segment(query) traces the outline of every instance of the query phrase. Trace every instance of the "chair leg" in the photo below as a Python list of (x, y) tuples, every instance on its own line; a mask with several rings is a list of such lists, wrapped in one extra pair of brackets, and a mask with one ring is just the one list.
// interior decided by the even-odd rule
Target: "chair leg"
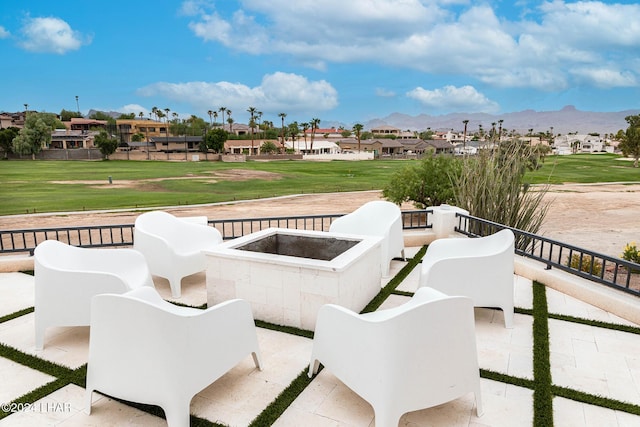
[(190, 400), (185, 402), (177, 402), (162, 406), (163, 411), (164, 410), (167, 423), (168, 427), (190, 427)]
[(387, 409), (382, 410), (374, 408), (375, 418), (374, 423), (375, 421), (375, 427), (397, 427), (401, 418), (402, 414), (395, 414)]
[(319, 366), (320, 363), (318, 359), (312, 359), (309, 365), (308, 377), (310, 378), (318, 372)]
[(475, 391), (474, 390), (474, 395), (476, 403), (476, 416), (478, 417), (482, 417), (484, 413), (480, 388), (480, 385), (478, 381), (478, 384)]
[(91, 414), (92, 404), (93, 387), (88, 387), (86, 390), (86, 394), (85, 399), (86, 401), (85, 412), (88, 416), (89, 415)]
[(254, 361), (255, 366), (260, 370), (263, 370), (261, 359), (259, 351), (254, 351), (256, 352), (252, 352), (252, 356)]
[(177, 278), (170, 278), (169, 280), (172, 296), (174, 298), (180, 298), (181, 296), (181, 278), (179, 277)]
[(46, 327), (42, 325), (40, 325), (38, 321), (36, 321), (35, 330), (35, 350), (39, 350), (37, 351), (43, 350), (44, 340), (45, 333)]
[(513, 325), (514, 319), (514, 311), (513, 307), (504, 307), (502, 308), (504, 316), (505, 328), (510, 329), (511, 329), (515, 326)]

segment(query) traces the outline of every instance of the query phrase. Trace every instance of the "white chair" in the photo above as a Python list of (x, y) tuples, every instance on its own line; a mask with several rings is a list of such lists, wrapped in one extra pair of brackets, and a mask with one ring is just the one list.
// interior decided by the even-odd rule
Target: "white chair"
[(169, 427), (190, 426), (190, 404), (192, 397), (222, 376), (250, 354), (257, 368), (262, 369), (254, 320), (248, 302), (241, 300), (229, 300), (205, 310), (177, 306), (163, 300), (154, 288), (145, 288), (118, 295), (110, 294), (99, 295), (93, 298), (86, 386), (87, 412), (91, 413), (93, 391), (98, 391), (117, 398), (140, 403), (160, 406), (164, 411)]
[(483, 414), (472, 302), (468, 297), (450, 297), (430, 288), (420, 288), (410, 301), (398, 307), (360, 315), (337, 305), (325, 305), (319, 311), (313, 344), (309, 373), (310, 377), (317, 372), (320, 363), (351, 389), (372, 405), (375, 413), (375, 426), (380, 427), (397, 426), (400, 418), (404, 413), (443, 404), (471, 392), (475, 393), (476, 413), (479, 417)]
[(134, 236), (134, 248), (142, 253), (146, 259), (152, 274), (168, 279), (173, 297), (178, 299), (181, 294), (181, 281), (183, 277), (206, 270), (206, 258), (202, 251), (213, 247), (222, 242), (221, 233), (213, 227), (183, 220), (164, 211), (153, 211), (139, 215), (135, 221)]
[(423, 258), (419, 285), (437, 289), (448, 295), (461, 295), (470, 297), (476, 307), (496, 307), (502, 309), (506, 328), (513, 328), (514, 306), (514, 235), (511, 230), (505, 229), (488, 236), (477, 238), (454, 238), (438, 239), (430, 244)]
[(35, 290), (35, 346), (37, 350), (42, 350), (46, 328), (54, 326), (85, 326), (90, 324), (90, 315), (91, 297), (101, 293), (123, 293), (144, 286), (153, 286), (152, 278), (144, 258), (139, 252), (131, 249), (92, 249), (76, 247), (54, 240), (48, 240), (38, 244), (34, 252)]
[(394, 257), (401, 256), (404, 260), (404, 240), (403, 233), (402, 216), (400, 208), (393, 203), (385, 201), (372, 201), (366, 203), (351, 213), (338, 218), (331, 223), (329, 231), (333, 232), (376, 236), (383, 237), (382, 246), (382, 259), (381, 263), (382, 275), (386, 277), (389, 273), (390, 262)]

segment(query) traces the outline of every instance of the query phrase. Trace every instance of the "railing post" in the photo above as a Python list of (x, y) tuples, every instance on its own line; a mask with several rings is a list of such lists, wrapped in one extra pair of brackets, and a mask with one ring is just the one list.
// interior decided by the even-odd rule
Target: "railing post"
[(446, 238), (455, 233), (456, 221), (456, 214), (459, 213), (466, 215), (470, 213), (463, 209), (445, 204), (442, 205), (428, 208), (432, 213), (430, 220), (436, 239)]

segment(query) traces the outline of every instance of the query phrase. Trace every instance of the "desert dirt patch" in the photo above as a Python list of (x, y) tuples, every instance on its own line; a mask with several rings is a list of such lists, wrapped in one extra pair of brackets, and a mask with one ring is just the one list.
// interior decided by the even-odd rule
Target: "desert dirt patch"
[(206, 180), (210, 183), (222, 181), (245, 181), (257, 179), (270, 181), (279, 179), (283, 176), (281, 174), (264, 171), (256, 171), (240, 169), (229, 169), (231, 170), (213, 171), (210, 173), (197, 175), (193, 174), (188, 174), (187, 176), (164, 178), (153, 178), (134, 180), (112, 179), (111, 184), (108, 179), (94, 180), (60, 180), (48, 181), (52, 184), (75, 185), (79, 184), (91, 186), (93, 188), (109, 189), (120, 188), (129, 188), (136, 189), (144, 187), (145, 191), (149, 191), (148, 184), (166, 181), (177, 180)]

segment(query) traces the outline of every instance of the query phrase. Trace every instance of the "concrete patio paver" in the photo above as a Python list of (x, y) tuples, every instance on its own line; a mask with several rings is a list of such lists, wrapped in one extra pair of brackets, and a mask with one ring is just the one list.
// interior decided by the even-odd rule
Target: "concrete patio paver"
[[(552, 379), (554, 384), (626, 401), (640, 406), (640, 335), (553, 319), (549, 319)], [(312, 343), (310, 339), (258, 327), (258, 336), (265, 370), (256, 370), (249, 356), (221, 378), (195, 396), (191, 405), (191, 413), (211, 421), (233, 426), (246, 426), (258, 415), (308, 366)], [(408, 427), (445, 426), (500, 426), (529, 425), (533, 417), (533, 390), (483, 378), (481, 384), (485, 415), (477, 418), (472, 394), (436, 407), (408, 413), (401, 418), (400, 425)], [(69, 384), (36, 402), (49, 411), (16, 412), (0, 420), (0, 426), (43, 425), (77, 426), (92, 425), (98, 426), (132, 424), (146, 426), (167, 425), (163, 419), (96, 393), (92, 415), (84, 414), (84, 388)], [(375, 422), (371, 406), (343, 384), (328, 370), (324, 368), (273, 424), (279, 426), (373, 426)], [(515, 314), (515, 328), (506, 330), (502, 312), (498, 310), (475, 308), (476, 330), (480, 367), (489, 371), (533, 380), (533, 360), (532, 315)], [(0, 323), (0, 343), (30, 354), (74, 369), (87, 362), (89, 327), (53, 328), (47, 331), (44, 351), (34, 351), (33, 312)], [(640, 425), (640, 416), (557, 397), (553, 399), (556, 426), (625, 426)], [(0, 374), (3, 378), (19, 378), (13, 382), (3, 381), (0, 387), (0, 401), (7, 402), (54, 379), (50, 376), (0, 357)], [(20, 273), (0, 274), (0, 288), (3, 298), (0, 308), (7, 314), (33, 306), (33, 277)], [(632, 323), (547, 287), (549, 312), (628, 325)], [(181, 303), (198, 306), (206, 302), (205, 274), (196, 274), (183, 280)], [(515, 301), (518, 308), (531, 309), (533, 304), (531, 280), (515, 276)], [(419, 271), (418, 265), (399, 285), (398, 290), (412, 292), (418, 287)], [(391, 295), (379, 309), (394, 307), (408, 301), (408, 296)], [(157, 287), (162, 296), (170, 300), (169, 283), (154, 277)], [(393, 260), (390, 274), (395, 275), (407, 263)], [(408, 248), (407, 257), (413, 256), (418, 249)], [(56, 411), (47, 402), (60, 402)]]

